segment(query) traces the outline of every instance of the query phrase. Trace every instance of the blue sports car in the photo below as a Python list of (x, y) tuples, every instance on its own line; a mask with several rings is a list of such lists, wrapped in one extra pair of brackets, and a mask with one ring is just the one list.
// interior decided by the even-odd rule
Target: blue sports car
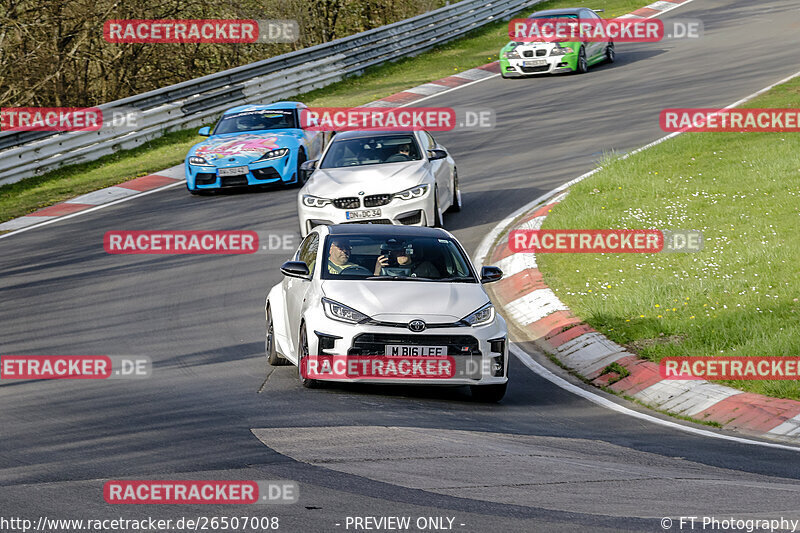
[(301, 187), (303, 180), (298, 170), (302, 163), (310, 159), (318, 159), (324, 147), (324, 132), (303, 130), (300, 121), (300, 111), (307, 106), (301, 103), (284, 101), (266, 105), (248, 105), (235, 107), (226, 111), (213, 129), (206, 127), (200, 129), (198, 133), (209, 138), (190, 149), (185, 160), (185, 172), (188, 190), (193, 194), (220, 188), (276, 184), (293, 184)]

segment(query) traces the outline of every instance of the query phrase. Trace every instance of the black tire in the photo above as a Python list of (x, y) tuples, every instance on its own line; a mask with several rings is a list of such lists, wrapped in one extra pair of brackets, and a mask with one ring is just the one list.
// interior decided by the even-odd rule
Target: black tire
[(302, 376), (303, 359), (309, 356), (308, 340), (305, 326), (303, 323), (300, 328), (298, 359), (298, 373), (302, 386), (306, 388), (318, 388), (320, 384), (318, 380), (306, 378)]
[(502, 384), (486, 385), (471, 385), (470, 388), (473, 400), (484, 403), (495, 403), (501, 401), (507, 391), (507, 382)]
[(446, 212), (459, 212), (462, 206), (461, 197), (460, 191), (458, 183), (458, 178), (457, 169), (454, 169), (453, 188), (453, 197), (451, 205)]
[(300, 165), (306, 161), (307, 159), (304, 149), (300, 149), (298, 153), (297, 158), (296, 174), (297, 178), (294, 186), (297, 188), (301, 188), (305, 184), (306, 180), (301, 177), (300, 169)]
[(576, 67), (576, 72), (579, 74), (585, 74), (588, 70), (588, 64), (586, 56), (585, 47), (581, 46), (579, 51), (577, 63)]
[(440, 228), (444, 228), (443, 215), (439, 209), (438, 196), (438, 189), (434, 189), (434, 203), (433, 210), (434, 222), (433, 227)]
[(266, 326), (265, 347), (265, 351), (268, 363), (272, 366), (281, 366), (285, 365), (289, 362), (277, 353), (274, 335), (274, 327), (271, 314), (271, 310), (268, 306), (266, 313)]
[(616, 55), (614, 46), (614, 42), (609, 42), (606, 48), (605, 55), (605, 61), (610, 64), (615, 62)]

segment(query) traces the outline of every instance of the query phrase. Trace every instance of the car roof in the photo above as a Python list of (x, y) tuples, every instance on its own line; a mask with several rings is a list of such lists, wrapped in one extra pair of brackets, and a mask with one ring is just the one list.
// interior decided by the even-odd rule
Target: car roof
[(224, 112), (224, 115), (233, 114), (248, 110), (260, 110), (283, 109), (297, 109), (306, 108), (307, 106), (301, 102), (289, 101), (280, 101), (265, 105), (261, 104), (253, 104), (237, 106), (229, 109)]
[(345, 131), (339, 132), (335, 135), (334, 140), (371, 137), (371, 138), (378, 137), (382, 137), (400, 135), (413, 135), (414, 132), (410, 131), (373, 131), (356, 130), (352, 131)]
[(442, 229), (426, 227), (376, 224), (359, 224), (341, 224), (328, 226), (328, 234), (331, 236), (351, 236), (366, 235), (378, 237), (402, 237), (406, 238), (415, 237), (451, 237), (448, 233)]
[(581, 10), (590, 8), (563, 8), (561, 9), (544, 10), (532, 13), (529, 18), (546, 16), (567, 15), (578, 15)]

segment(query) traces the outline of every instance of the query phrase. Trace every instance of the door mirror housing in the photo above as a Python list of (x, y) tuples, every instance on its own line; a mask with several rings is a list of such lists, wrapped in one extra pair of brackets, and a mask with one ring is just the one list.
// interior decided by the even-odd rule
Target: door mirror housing
[(448, 153), (444, 150), (440, 149), (433, 149), (428, 151), (428, 159), (432, 161), (435, 160), (444, 159), (448, 157)]
[(300, 261), (287, 261), (281, 266), (280, 270), (285, 276), (306, 279), (310, 278), (310, 273), (308, 265), (304, 262)]
[(206, 127), (202, 127), (198, 132), (198, 135), (207, 137), (210, 136), (211, 130), (209, 126), (204, 126)]
[(495, 266), (484, 266), (481, 270), (481, 277), (480, 279), (481, 283), (489, 283), (497, 281), (501, 279), (503, 275), (503, 273), (501, 269)]
[(317, 168), (318, 160), (308, 160), (301, 164), (298, 171), (302, 182), (305, 182)]

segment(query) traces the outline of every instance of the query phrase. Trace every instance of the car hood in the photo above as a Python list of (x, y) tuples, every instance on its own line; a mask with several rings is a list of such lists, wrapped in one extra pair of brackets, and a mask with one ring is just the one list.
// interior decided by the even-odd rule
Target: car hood
[(374, 165), (316, 170), (303, 188), (302, 193), (310, 194), (316, 196), (333, 198), (358, 195), (362, 193), (367, 195), (399, 192), (424, 182), (427, 175), (426, 161), (413, 161), (409, 162), (386, 163)]
[(367, 281), (347, 280), (323, 280), (322, 290), (326, 297), (353, 308), (377, 320), (392, 322), (407, 322), (414, 319), (421, 319), (428, 323), (448, 323), (458, 321), (487, 303), (489, 299), (480, 283), (459, 283), (387, 280), (388, 281), (371, 280)]
[(303, 134), (297, 130), (275, 130), (262, 133), (236, 133), (217, 135), (210, 137), (206, 140), (192, 147), (188, 155), (202, 157), (215, 166), (231, 166), (247, 164), (261, 157), (265, 152), (280, 148), (288, 148), (293, 149), (297, 147)]

